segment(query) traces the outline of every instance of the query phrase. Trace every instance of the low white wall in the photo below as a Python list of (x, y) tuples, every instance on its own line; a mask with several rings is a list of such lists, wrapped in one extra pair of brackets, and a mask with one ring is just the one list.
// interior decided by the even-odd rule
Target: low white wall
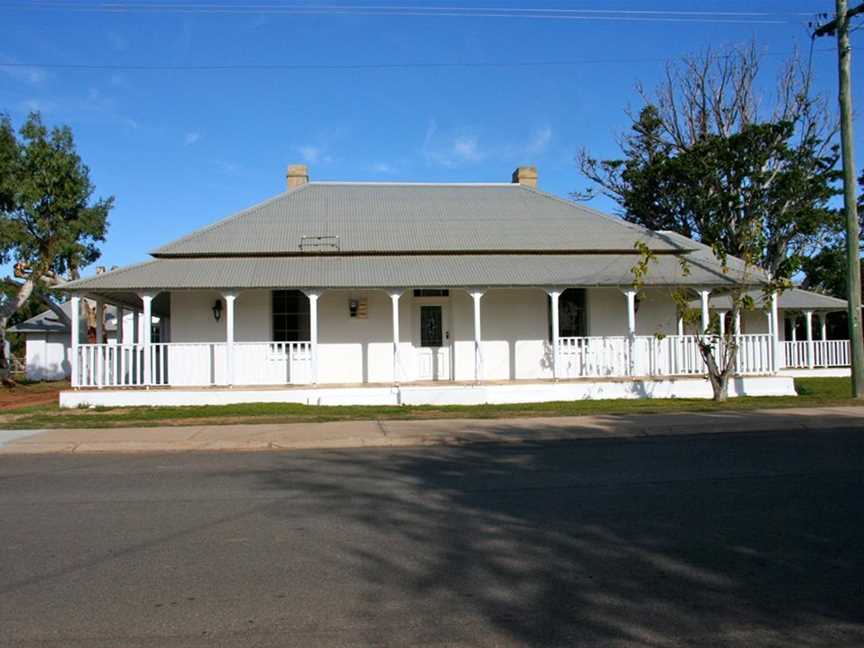
[[(168, 406), (221, 405), (241, 403), (297, 403), (311, 405), (459, 405), (528, 403), (600, 399), (685, 398), (707, 399), (713, 397), (708, 380), (697, 378), (681, 378), (668, 380), (572, 382), (497, 385), (450, 385), (383, 387), (351, 387), (289, 388), (277, 390), (231, 389), (182, 390), (178, 389), (65, 391), (60, 394), (60, 406), (66, 408), (89, 406)], [(730, 396), (795, 396), (794, 379), (786, 376), (737, 378), (730, 385)]]
[(851, 377), (851, 367), (834, 367), (832, 368), (826, 368), (784, 369), (780, 371), (781, 375), (796, 377)]

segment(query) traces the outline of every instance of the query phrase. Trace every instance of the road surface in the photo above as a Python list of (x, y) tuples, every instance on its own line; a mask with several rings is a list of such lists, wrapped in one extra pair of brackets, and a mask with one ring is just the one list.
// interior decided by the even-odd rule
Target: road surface
[(443, 646), (862, 646), (864, 635), (864, 429), (700, 435), (452, 448), (344, 450), (269, 453), (0, 457), (0, 645), (29, 646)]

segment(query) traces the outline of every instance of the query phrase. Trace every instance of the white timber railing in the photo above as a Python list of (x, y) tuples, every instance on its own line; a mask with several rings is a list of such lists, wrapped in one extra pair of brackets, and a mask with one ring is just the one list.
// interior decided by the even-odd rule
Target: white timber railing
[[(785, 368), (820, 368), (845, 367), (850, 365), (850, 340), (815, 340), (811, 342), (805, 341), (786, 341), (781, 343), (782, 351), (782, 363)], [(812, 361), (810, 355), (810, 345), (812, 345)]]
[[(707, 369), (699, 348), (700, 336), (658, 336), (570, 337), (559, 339), (558, 360), (559, 376), (563, 378), (616, 377), (636, 376), (645, 377), (706, 374)], [(738, 344), (736, 367), (736, 375), (756, 375), (773, 373), (773, 348), (771, 335), (766, 334), (736, 336)], [(711, 341), (716, 345), (722, 357), (724, 342), (714, 336)]]
[(235, 384), (246, 385), (265, 385), (306, 384), (311, 382), (312, 352), (311, 342), (253, 342), (251, 343), (235, 343), (235, 362), (234, 366)]
[(77, 375), (72, 376), (72, 386), (89, 387), (112, 386), (144, 386), (144, 363), (143, 346), (139, 344), (83, 344), (78, 346), (78, 358)]
[[(156, 343), (149, 346), (149, 382), (146, 378), (144, 344), (86, 344), (78, 346), (77, 372), (72, 378), (74, 387), (144, 387), (269, 386), (307, 384), (313, 382), (313, 348), (311, 342), (218, 342), (214, 343)], [(559, 339), (557, 364), (559, 378), (644, 377), (704, 375), (706, 367), (699, 349), (700, 336), (658, 336), (565, 337)], [(773, 340), (769, 334), (737, 335), (738, 344), (736, 370), (737, 375), (771, 374), (775, 371)], [(848, 341), (816, 343), (815, 359), (823, 366), (841, 366), (849, 361)], [(792, 351), (785, 349), (787, 360), (791, 357), (807, 366), (806, 343), (796, 343), (806, 345), (802, 356), (795, 346)], [(709, 338), (722, 354), (724, 342), (716, 337)]]
[[(144, 344), (83, 344), (78, 346), (77, 373), (71, 377), (73, 387), (88, 387), (191, 386), (200, 387), (226, 385), (280, 385), (305, 384), (311, 381), (312, 348), (310, 342), (268, 342), (234, 343), (233, 348), (233, 367), (229, 368), (229, 344), (224, 343), (155, 343), (150, 345), (150, 380), (146, 382)], [(233, 380), (230, 374), (233, 368)]]

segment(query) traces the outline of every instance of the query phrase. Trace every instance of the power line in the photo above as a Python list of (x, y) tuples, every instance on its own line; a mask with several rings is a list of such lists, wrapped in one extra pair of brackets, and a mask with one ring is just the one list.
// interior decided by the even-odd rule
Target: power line
[[(141, 71), (215, 71), (274, 70), (375, 70), (429, 68), (503, 68), (558, 67), (605, 64), (662, 63), (668, 61), (668, 57), (647, 58), (596, 59), (580, 59), (552, 61), (462, 62), (371, 63), (367, 64), (226, 64), (179, 65), (144, 64), (136, 65), (53, 63), (23, 62), (0, 62), (0, 68), (36, 68), (66, 70)], [(774, 52), (762, 52), (763, 57), (788, 56), (788, 53)], [(833, 52), (833, 49), (816, 49), (815, 52)]]
[(714, 11), (648, 9), (644, 10), (610, 9), (571, 9), (409, 5), (321, 5), (317, 6), (282, 4), (251, 4), (189, 3), (179, 4), (147, 3), (73, 3), (53, 0), (34, 0), (28, 3), (0, 3), (0, 8), (35, 10), (56, 10), (80, 12), (127, 13), (259, 14), (295, 16), (446, 17), (502, 18), (587, 21), (681, 22), (759, 24), (788, 24), (797, 22), (791, 19), (811, 15), (800, 12)]

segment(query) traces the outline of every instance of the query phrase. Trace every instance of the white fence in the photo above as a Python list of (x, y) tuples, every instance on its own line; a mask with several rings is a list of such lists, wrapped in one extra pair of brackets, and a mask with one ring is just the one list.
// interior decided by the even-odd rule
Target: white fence
[[(150, 345), (150, 376), (147, 380), (144, 358), (144, 347), (140, 344), (79, 344), (77, 370), (72, 377), (72, 385), (78, 387), (183, 386), (210, 386), (231, 384), (227, 343), (155, 343)], [(234, 385), (275, 385), (304, 384), (311, 381), (312, 351), (310, 342), (262, 342), (258, 343), (235, 343), (233, 359)]]
[[(782, 361), (783, 366), (787, 368), (816, 368), (845, 367), (850, 365), (850, 345), (849, 340), (822, 340), (810, 342), (806, 341), (787, 341), (782, 343), (783, 356)], [(812, 344), (812, 365), (811, 363), (809, 345)]]
[[(695, 375), (706, 374), (706, 367), (699, 348), (699, 336), (638, 336), (632, 337), (619, 336), (615, 337), (571, 337), (559, 339), (558, 364), (559, 376), (565, 378), (600, 377)], [(736, 373), (742, 375), (768, 374), (773, 372), (772, 356), (773, 352), (772, 337), (766, 334), (736, 336), (738, 343)], [(722, 340), (715, 337), (712, 342), (720, 353), (720, 358), (725, 352)]]
[[(142, 344), (85, 344), (78, 347), (77, 368), (72, 380), (75, 387), (122, 387), (155, 386), (198, 387), (233, 385), (255, 386), (305, 384), (312, 382), (313, 351), (310, 342), (240, 342), (234, 344), (230, 358), (227, 343), (158, 343), (150, 345), (148, 376)], [(699, 348), (699, 336), (637, 337), (569, 337), (559, 339), (558, 358), (558, 374), (560, 378), (699, 375), (707, 372)], [(738, 336), (736, 373), (740, 375), (771, 374), (774, 370), (772, 337), (766, 334)], [(816, 366), (841, 366), (849, 361), (848, 342), (823, 343), (815, 353), (818, 362), (830, 363)], [(802, 357), (797, 347), (786, 347), (786, 358), (807, 363), (806, 347)], [(724, 343), (717, 337), (711, 339), (722, 355)]]

